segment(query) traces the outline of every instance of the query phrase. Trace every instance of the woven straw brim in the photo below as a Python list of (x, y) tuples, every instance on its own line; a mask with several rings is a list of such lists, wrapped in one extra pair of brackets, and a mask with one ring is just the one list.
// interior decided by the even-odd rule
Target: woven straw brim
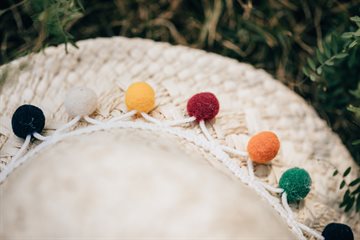
[[(66, 91), (71, 87), (84, 85), (94, 90), (99, 97), (99, 107), (94, 117), (101, 120), (116, 116), (126, 111), (124, 100), (124, 92), (130, 83), (136, 81), (145, 81), (151, 84), (156, 92), (157, 108), (150, 114), (157, 119), (177, 119), (186, 116), (186, 101), (195, 93), (206, 91), (214, 92), (220, 101), (220, 112), (216, 119), (208, 125), (211, 132), (222, 144), (245, 151), (248, 136), (262, 130), (270, 130), (277, 133), (281, 141), (281, 152), (271, 165), (255, 165), (255, 174), (264, 181), (276, 186), (282, 173), (289, 168), (295, 166), (305, 168), (311, 175), (313, 183), (310, 195), (295, 209), (298, 220), (320, 231), (326, 224), (333, 221), (340, 221), (349, 224), (355, 232), (360, 232), (359, 217), (354, 211), (346, 215), (339, 207), (344, 192), (338, 189), (342, 179), (340, 175), (333, 177), (335, 169), (342, 173), (349, 165), (354, 169), (346, 179), (355, 179), (358, 168), (339, 139), (317, 115), (313, 109), (300, 97), (274, 79), (264, 71), (234, 60), (198, 50), (140, 39), (117, 38), (85, 40), (78, 43), (79, 49), (71, 48), (66, 55), (63, 46), (47, 48), (44, 52), (27, 56), (1, 67), (1, 71), (6, 79), (1, 91), (0, 102), (0, 157), (3, 165), (9, 162), (20, 146), (22, 142), (13, 135), (10, 122), (12, 114), (19, 105), (29, 103), (39, 106), (43, 109), (47, 117), (46, 130), (56, 129), (70, 120), (63, 106), (63, 101)], [(191, 127), (200, 134), (200, 129), (195, 126)], [(235, 159), (246, 169), (245, 163)], [(210, 158), (207, 153), (203, 152), (204, 158)]]

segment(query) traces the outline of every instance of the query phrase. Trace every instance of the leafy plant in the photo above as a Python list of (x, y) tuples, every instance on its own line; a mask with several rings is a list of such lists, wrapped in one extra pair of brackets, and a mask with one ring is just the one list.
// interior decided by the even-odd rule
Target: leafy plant
[[(316, 50), (315, 60), (312, 58), (307, 58), (307, 65), (303, 69), (304, 74), (309, 77), (313, 81), (324, 81), (325, 86), (329, 81), (326, 82), (326, 72), (324, 72), (324, 69), (331, 72), (331, 68), (325, 68), (328, 67), (332, 67), (336, 65), (346, 58), (352, 53), (352, 49), (360, 46), (360, 16), (356, 16), (349, 19), (354, 22), (355, 22), (358, 27), (357, 31), (343, 33), (340, 38), (335, 34), (330, 35), (323, 43), (322, 47)], [(350, 67), (354, 67), (355, 63), (357, 59), (354, 57), (352, 57), (349, 63)]]
[[(360, 107), (357, 107), (350, 104), (347, 109), (355, 114), (356, 118), (359, 119), (360, 119)], [(350, 92), (356, 99), (360, 99), (360, 83), (359, 81), (358, 86), (356, 90), (350, 90)], [(353, 145), (359, 145), (360, 143), (360, 139), (353, 141)]]
[[(8, 57), (8, 52), (3, 50), (1, 56), (3, 58), (1, 62), (26, 54), (31, 51), (38, 51), (47, 46), (65, 43), (65, 49), (67, 50), (67, 44), (69, 43), (75, 46), (75, 38), (68, 32), (71, 27), (82, 15), (83, 8), (79, 0), (24, 0), (15, 4), (10, 0), (8, 1), (5, 8), (0, 9), (1, 24), (2, 46), (8, 47), (17, 49), (16, 51), (10, 52)], [(17, 39), (16, 44), (19, 44), (20, 46), (13, 45), (13, 39)], [(10, 26), (14, 26), (17, 31), (12, 31)]]
[(356, 16), (349, 19), (356, 25), (350, 27), (351, 31), (346, 32), (341, 35), (335, 32), (328, 35), (317, 49), (312, 57), (307, 58), (307, 63), (303, 68), (304, 73), (315, 85), (313, 96), (317, 98), (314, 104), (317, 109), (321, 109), (319, 113), (324, 116), (327, 116), (330, 125), (332, 125), (334, 130), (343, 129), (347, 130), (340, 133), (344, 142), (352, 153), (357, 162), (360, 162), (360, 148), (359, 142), (356, 138), (360, 136), (360, 108), (359, 110), (360, 101), (360, 17)]
[[(316, 49), (314, 58), (307, 58), (307, 65), (303, 68), (304, 74), (318, 85), (319, 96), (325, 96), (322, 100), (324, 105), (329, 104), (329, 110), (336, 109), (340, 109), (342, 114), (348, 110), (352, 112), (350, 116), (357, 125), (360, 121), (360, 108), (352, 104), (359, 104), (360, 96), (360, 90), (359, 65), (358, 60), (360, 56), (359, 52), (360, 40), (360, 17), (357, 16), (350, 19), (356, 24), (357, 28), (352, 31), (343, 33), (340, 37), (336, 34), (332, 34), (327, 37), (320, 48)], [(348, 184), (345, 179), (351, 171), (351, 167), (348, 167), (342, 175), (343, 179), (339, 188), (343, 189), (347, 187), (340, 206), (346, 212), (350, 211), (354, 206), (356, 212), (360, 212), (360, 177), (356, 178)], [(358, 153), (360, 138), (352, 142), (352, 149)], [(339, 171), (335, 171), (333, 175), (337, 175)], [(359, 126), (357, 126), (357, 131), (359, 131)], [(328, 109), (325, 107), (325, 111)]]
[[(350, 211), (353, 207), (353, 205), (356, 211), (356, 212), (360, 212), (360, 177), (357, 178), (352, 181), (348, 184), (347, 184), (345, 179), (344, 179), (351, 171), (351, 166), (344, 171), (343, 176), (342, 174), (343, 179), (340, 184), (340, 189), (342, 189), (346, 188), (345, 195), (344, 193), (343, 199), (340, 205), (340, 208), (344, 208), (345, 213), (346, 212)], [(336, 170), (333, 175), (334, 176), (338, 175), (338, 171)]]

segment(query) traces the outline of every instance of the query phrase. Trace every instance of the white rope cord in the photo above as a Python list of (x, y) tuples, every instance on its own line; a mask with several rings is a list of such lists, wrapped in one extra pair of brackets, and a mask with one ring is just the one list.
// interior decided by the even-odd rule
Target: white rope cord
[(251, 181), (249, 176), (242, 176), (243, 172), (241, 168), (233, 161), (229, 159), (225, 161), (221, 158), (218, 156), (216, 156), (219, 160), (225, 164), (234, 174), (236, 176), (240, 178), (244, 183), (248, 185), (252, 188), (261, 196), (266, 200), (267, 200), (270, 205), (278, 212), (280, 216), (284, 218), (288, 225), (291, 229), (298, 239), (305, 240), (305, 238), (302, 233), (301, 229), (297, 226), (297, 222), (288, 216), (287, 212), (283, 207), (278, 199), (274, 198), (262, 185), (259, 180), (255, 179)]
[[(323, 239), (320, 233), (297, 222), (294, 218), (291, 210), (287, 203), (285, 193), (282, 194), (283, 206), (280, 201), (270, 194), (267, 189), (272, 188), (271, 186), (267, 186), (259, 180), (246, 173), (235, 161), (231, 160), (228, 154), (224, 151), (224, 147), (216, 143), (207, 130), (204, 122), (200, 122), (200, 127), (206, 138), (195, 134), (178, 127), (172, 127), (164, 125), (163, 123), (151, 117), (147, 114), (142, 114), (145, 119), (151, 123), (135, 121), (102, 122), (88, 117), (84, 117), (85, 120), (93, 124), (93, 125), (79, 129), (66, 133), (52, 135), (51, 137), (46, 137), (44, 141), (31, 150), (26, 154), (18, 159), (14, 157), (10, 164), (8, 164), (0, 174), (0, 184), (5, 180), (7, 176), (19, 166), (28, 160), (43, 149), (71, 136), (76, 136), (97, 131), (116, 128), (125, 129), (140, 129), (158, 132), (159, 131), (174, 135), (184, 139), (202, 148), (212, 154), (221, 162), (237, 177), (244, 183), (251, 187), (261, 196), (284, 218), (291, 229), (298, 239), (305, 240), (302, 230), (310, 234), (319, 239)], [(26, 149), (31, 137), (27, 137), (22, 147), (23, 151)]]
[(313, 236), (316, 238), (320, 239), (321, 240), (325, 240), (325, 239), (321, 234), (316, 231), (315, 231), (307, 226), (301, 223), (298, 223), (299, 227), (304, 231)]
[(155, 124), (159, 125), (163, 125), (162, 122), (157, 119), (152, 117), (146, 113), (142, 112), (140, 113), (143, 118), (148, 121)]
[(14, 157), (13, 156), (13, 160), (15, 160), (21, 157), (22, 156), (29, 145), (31, 140), (31, 135), (28, 135), (25, 139), (21, 147)]
[(89, 117), (90, 116), (84, 116), (83, 119), (87, 122), (92, 124), (97, 125), (103, 124), (104, 123), (100, 121)]
[(282, 194), (281, 198), (282, 202), (283, 205), (289, 216), (293, 217), (293, 213), (288, 203), (287, 198), (287, 193), (284, 191)]
[(200, 128), (203, 133), (207, 139), (211, 142), (214, 142), (214, 139), (213, 138), (206, 127), (205, 121), (203, 120), (202, 119), (199, 123)]
[(53, 133), (54, 135), (66, 130), (73, 126), (80, 121), (81, 117), (82, 116), (77, 116), (70, 121), (60, 128), (58, 129)]
[(174, 126), (193, 122), (197, 119), (195, 117), (191, 117), (183, 119), (176, 120), (170, 121), (161, 121), (155, 118), (154, 118), (146, 113), (142, 112), (143, 113), (140, 113), (143, 118), (148, 121), (155, 124), (163, 126), (169, 126), (167, 127)]
[[(301, 230), (298, 225), (298, 222), (287, 214), (287, 212), (283, 207), (280, 202), (280, 200), (274, 197), (267, 191), (265, 189), (261, 183), (260, 182), (260, 181), (255, 179), (254, 182), (250, 183), (249, 186), (253, 188), (257, 193), (270, 203), (273, 207), (279, 214), (280, 216), (284, 218), (288, 225), (291, 229), (293, 233), (297, 236), (297, 238), (302, 240), (306, 240)], [(259, 185), (255, 188), (254, 185)]]
[[(215, 155), (220, 161), (234, 173), (234, 175), (241, 179), (244, 183), (249, 185), (251, 187), (271, 205), (280, 215), (280, 216), (284, 218), (293, 232), (297, 237), (298, 239), (305, 240), (305, 238), (301, 230), (297, 225), (297, 222), (290, 218), (278, 199), (272, 196), (263, 186), (258, 179), (250, 180), (249, 175), (244, 175), (244, 171), (240, 167), (240, 166), (230, 159), (226, 153), (218, 151)], [(213, 150), (211, 149), (208, 151), (213, 152)]]
[(190, 117), (188, 118), (177, 120), (176, 120), (165, 122), (165, 125), (168, 126), (174, 126), (184, 124), (190, 123), (195, 121), (197, 119), (194, 117)]
[(14, 157), (13, 157), (11, 162), (5, 166), (5, 167), (0, 173), (0, 185), (4, 179), (5, 181), (6, 176), (12, 172), (17, 166), (16, 165), (18, 159), (21, 159), (22, 156), (29, 145), (31, 140), (32, 135), (27, 135), (21, 147)]
[(138, 112), (135, 110), (131, 110), (133, 111), (130, 111), (120, 116), (117, 116), (109, 120), (108, 123), (114, 122), (122, 120), (125, 120), (135, 115)]
[(264, 187), (265, 188), (269, 191), (275, 193), (281, 193), (285, 191), (283, 189), (274, 187), (262, 182), (261, 183)]
[(231, 148), (227, 146), (223, 146), (223, 144), (221, 147), (224, 151), (232, 154), (237, 155), (241, 157), (246, 157), (248, 156), (247, 152), (238, 150), (236, 149)]
[(253, 163), (249, 157), (247, 160), (247, 164), (249, 175), (252, 181), (253, 179), (254, 181), (255, 175), (254, 177), (254, 172)]
[(34, 133), (33, 134), (34, 138), (35, 138), (41, 141), (45, 141), (48, 137), (42, 135), (36, 132)]
[[(302, 223), (297, 223), (299, 228), (310, 234), (319, 239), (324, 239), (324, 238), (321, 234), (305, 225), (301, 224)], [(293, 219), (294, 219), (294, 216), (292, 211), (288, 203), (287, 198), (287, 193), (285, 192), (283, 192), (281, 197), (282, 203), (289, 216)]]

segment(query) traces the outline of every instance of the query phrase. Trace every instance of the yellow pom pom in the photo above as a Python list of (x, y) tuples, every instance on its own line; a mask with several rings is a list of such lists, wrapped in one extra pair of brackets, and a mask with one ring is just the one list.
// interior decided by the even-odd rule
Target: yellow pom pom
[(154, 108), (155, 104), (155, 93), (152, 87), (148, 84), (144, 82), (137, 82), (132, 84), (128, 87), (128, 88), (125, 95), (125, 102), (127, 107), (129, 111), (133, 110), (137, 110), (139, 112), (143, 112), (147, 113), (149, 112)]

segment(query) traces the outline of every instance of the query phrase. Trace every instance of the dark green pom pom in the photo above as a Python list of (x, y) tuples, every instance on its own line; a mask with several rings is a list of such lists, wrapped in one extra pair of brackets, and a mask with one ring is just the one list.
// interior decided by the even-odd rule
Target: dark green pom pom
[(310, 176), (306, 170), (299, 168), (295, 167), (295, 168), (288, 169), (281, 177), (279, 183), (279, 187), (283, 189), (286, 193), (288, 202), (296, 202), (296, 201), (304, 199), (310, 191), (311, 185), (311, 180)]

